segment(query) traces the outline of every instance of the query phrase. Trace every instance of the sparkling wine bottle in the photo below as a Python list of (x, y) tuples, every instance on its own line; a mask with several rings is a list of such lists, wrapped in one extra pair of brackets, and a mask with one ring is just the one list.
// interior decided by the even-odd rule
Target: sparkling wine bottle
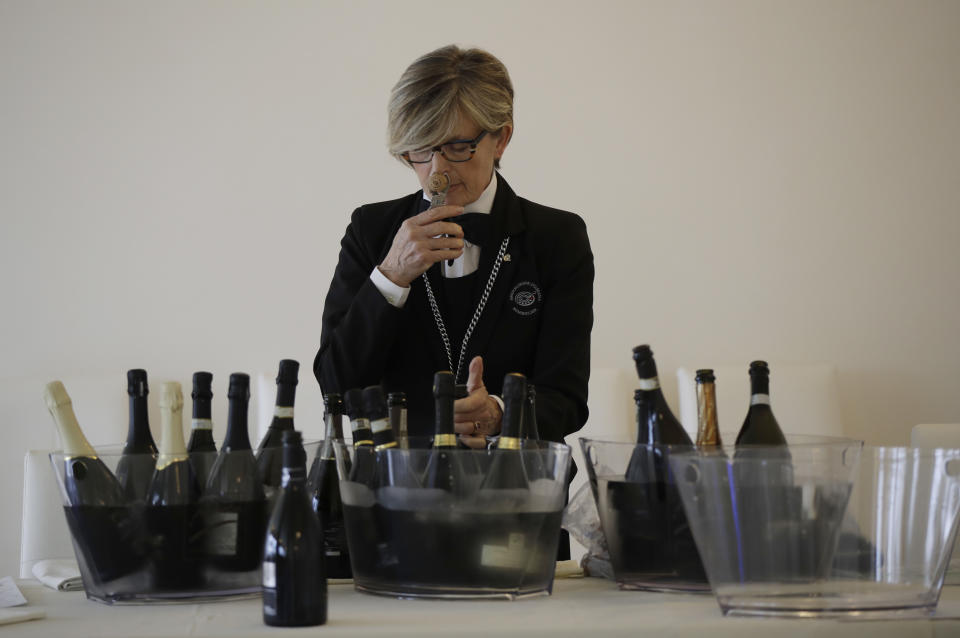
[(405, 392), (392, 392), (388, 394), (387, 400), (389, 411), (390, 423), (399, 446), (402, 449), (409, 449), (409, 439), (407, 417), (407, 398)]
[(123, 454), (117, 466), (117, 477), (126, 497), (130, 500), (143, 501), (153, 474), (157, 449), (149, 427), (147, 398), (149, 393), (146, 370), (132, 369), (127, 372), (129, 404), (129, 423), (127, 440), (123, 449)]
[(277, 387), (276, 400), (273, 419), (257, 450), (256, 456), (258, 469), (266, 487), (268, 500), (279, 487), (282, 470), (282, 432), (294, 430), (294, 407), (296, 388), (298, 381), (299, 364), (296, 360), (285, 359), (280, 361), (278, 375), (276, 379)]
[(750, 365), (749, 372), (751, 383), (751, 401), (745, 420), (736, 440), (736, 445), (787, 445), (786, 439), (774, 415), (771, 407), (769, 389), (769, 369), (767, 363), (763, 361), (753, 361)]
[(349, 480), (367, 485), (372, 488), (376, 487), (377, 472), (373, 437), (369, 421), (363, 413), (362, 390), (356, 388), (346, 391), (344, 398), (347, 413), (350, 419), (355, 453), (353, 462), (349, 475)]
[[(662, 392), (652, 351), (648, 344), (634, 347), (633, 355), (639, 379), (639, 386), (634, 395), (636, 405), (637, 435), (637, 444), (693, 445), (692, 441), (667, 404)], [(659, 451), (637, 447), (634, 452), (627, 468), (626, 477), (628, 481), (646, 481), (651, 479), (649, 462), (653, 462), (656, 477), (665, 476), (666, 463)]]
[(447, 371), (435, 372), (433, 390), (435, 401), (435, 433), (432, 447), (424, 472), (422, 483), (424, 488), (442, 489), (461, 497), (468, 492), (469, 471), (465, 459), (467, 452), (457, 450), (458, 440), (454, 426), (454, 404), (456, 392), (453, 372)]
[(64, 508), (67, 522), (74, 540), (88, 568), (100, 582), (109, 581), (138, 570), (143, 561), (143, 544), (142, 531), (135, 517), (131, 516), (126, 498), (116, 477), (97, 455), (80, 428), (73, 410), (71, 400), (60, 380), (47, 383), (44, 392), (44, 399), (58, 430), (64, 454), (63, 483), (68, 503)]
[(364, 389), (363, 394), (363, 407), (364, 413), (370, 423), (374, 445), (377, 468), (377, 486), (415, 487), (419, 485), (405, 461), (407, 457), (390, 451), (398, 447), (389, 418), (389, 410), (381, 386), (371, 386)]
[(306, 458), (300, 432), (287, 430), (283, 434), (281, 488), (269, 520), (263, 551), (262, 575), (263, 595), (263, 617), (265, 624), (273, 626), (309, 626), (325, 624), (327, 614), (327, 579), (321, 523), (310, 504), (306, 486)]
[(698, 416), (698, 428), (696, 442), (697, 448), (716, 448), (722, 446), (718, 423), (715, 384), (715, 377), (712, 369), (699, 369), (696, 373)]
[(493, 459), (482, 485), (482, 489), (524, 489), (529, 487), (529, 479), (524, 464), (521, 437), (521, 427), (527, 395), (527, 384), (524, 375), (517, 373), (509, 373), (504, 378), (502, 392), (504, 407), (501, 434), (492, 452)]
[(211, 468), (216, 457), (216, 447), (213, 437), (213, 428), (211, 404), (212, 400), (212, 374), (208, 372), (196, 372), (193, 376), (193, 390), (191, 396), (193, 400), (191, 434), (187, 449), (198, 480), (201, 486), (205, 485)]
[(352, 572), (344, 519), (344, 514), (333, 442), (343, 442), (342, 419), (344, 408), (341, 396), (335, 393), (328, 393), (325, 398), (325, 436), (319, 453), (315, 459), (308, 478), (312, 507), (319, 517), (323, 532), (323, 542), (326, 560), (328, 578), (352, 578)]
[(201, 490), (184, 441), (182, 419), (183, 398), (180, 383), (167, 381), (161, 385), (159, 404), (161, 412), (161, 444), (155, 470), (147, 493), (146, 524), (152, 538), (155, 587), (162, 589), (184, 589), (199, 582), (201, 561), (193, 542), (200, 530), (197, 508)]
[(230, 375), (228, 424), (226, 437), (212, 468), (203, 496), (205, 524), (205, 550), (214, 566), (225, 571), (247, 571), (255, 569), (260, 565), (266, 518), (266, 505), (263, 485), (250, 444), (248, 429), (249, 375), (241, 373), (235, 373)]

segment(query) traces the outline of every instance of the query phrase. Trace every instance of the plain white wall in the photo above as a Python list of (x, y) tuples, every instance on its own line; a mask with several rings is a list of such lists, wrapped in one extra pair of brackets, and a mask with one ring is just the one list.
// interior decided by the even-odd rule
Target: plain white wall
[(230, 371), (273, 371), (279, 358), (296, 357), (305, 365), (301, 395), (318, 392), (307, 371), (318, 343), (323, 301), (349, 214), (358, 204), (413, 192), (414, 176), (384, 151), (387, 91), (415, 56), (449, 42), (486, 47), (507, 63), (516, 87), (516, 130), (502, 172), (520, 195), (582, 214), (588, 224), (597, 267), (593, 367), (630, 367), (629, 348), (649, 341), (668, 385), (679, 363), (748, 363), (751, 359), (836, 365), (846, 425), (873, 443), (906, 444), (913, 423), (960, 421), (960, 339), (960, 3), (950, 1), (504, 2), (170, 2), (6, 0), (0, 4), (0, 299), (0, 405), (5, 444), (0, 452), (0, 575), (14, 572), (19, 533), (20, 465), (25, 449), (51, 445), (51, 424), (40, 399), (42, 381), (90, 372), (115, 374), (121, 403), (124, 369), (145, 366), (153, 382), (211, 368), (223, 386)]

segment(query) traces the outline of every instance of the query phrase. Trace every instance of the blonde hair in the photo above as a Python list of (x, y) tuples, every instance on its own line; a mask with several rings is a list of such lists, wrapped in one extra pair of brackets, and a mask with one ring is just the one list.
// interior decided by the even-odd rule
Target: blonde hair
[(504, 126), (513, 123), (513, 88), (506, 67), (493, 55), (483, 50), (475, 48), (464, 50), (452, 44), (421, 56), (408, 67), (392, 90), (388, 108), (388, 150), (399, 159), (404, 152), (432, 147), (449, 141), (461, 117), (469, 118), (483, 130), (497, 135)]

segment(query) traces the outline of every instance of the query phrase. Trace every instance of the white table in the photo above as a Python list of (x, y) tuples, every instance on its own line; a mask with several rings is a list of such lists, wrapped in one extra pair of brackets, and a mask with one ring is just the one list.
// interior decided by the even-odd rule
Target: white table
[(110, 606), (87, 600), (82, 592), (59, 593), (27, 580), (18, 582), (31, 607), (43, 607), (48, 618), (0, 628), (1, 636), (66, 636), (73, 638), (88, 636), (241, 636), (343, 635), (348, 636), (480, 636), (487, 638), (512, 635), (561, 637), (646, 636), (661, 638), (672, 636), (759, 638), (805, 636), (891, 638), (960, 636), (960, 587), (945, 587), (937, 614), (931, 618), (908, 620), (856, 621), (722, 617), (713, 596), (619, 591), (613, 582), (589, 578), (565, 578), (556, 580), (553, 596), (517, 601), (464, 601), (400, 600), (358, 593), (348, 584), (331, 585), (328, 600), (328, 622), (325, 626), (295, 629), (276, 629), (263, 625), (260, 598), (216, 603)]

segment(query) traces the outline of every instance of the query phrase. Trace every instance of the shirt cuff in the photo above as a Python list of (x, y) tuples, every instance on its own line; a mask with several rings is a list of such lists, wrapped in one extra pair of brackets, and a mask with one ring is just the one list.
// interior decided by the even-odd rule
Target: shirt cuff
[(403, 308), (410, 291), (410, 287), (401, 287), (390, 281), (376, 266), (371, 273), (370, 279), (374, 285), (391, 305), (397, 308)]

